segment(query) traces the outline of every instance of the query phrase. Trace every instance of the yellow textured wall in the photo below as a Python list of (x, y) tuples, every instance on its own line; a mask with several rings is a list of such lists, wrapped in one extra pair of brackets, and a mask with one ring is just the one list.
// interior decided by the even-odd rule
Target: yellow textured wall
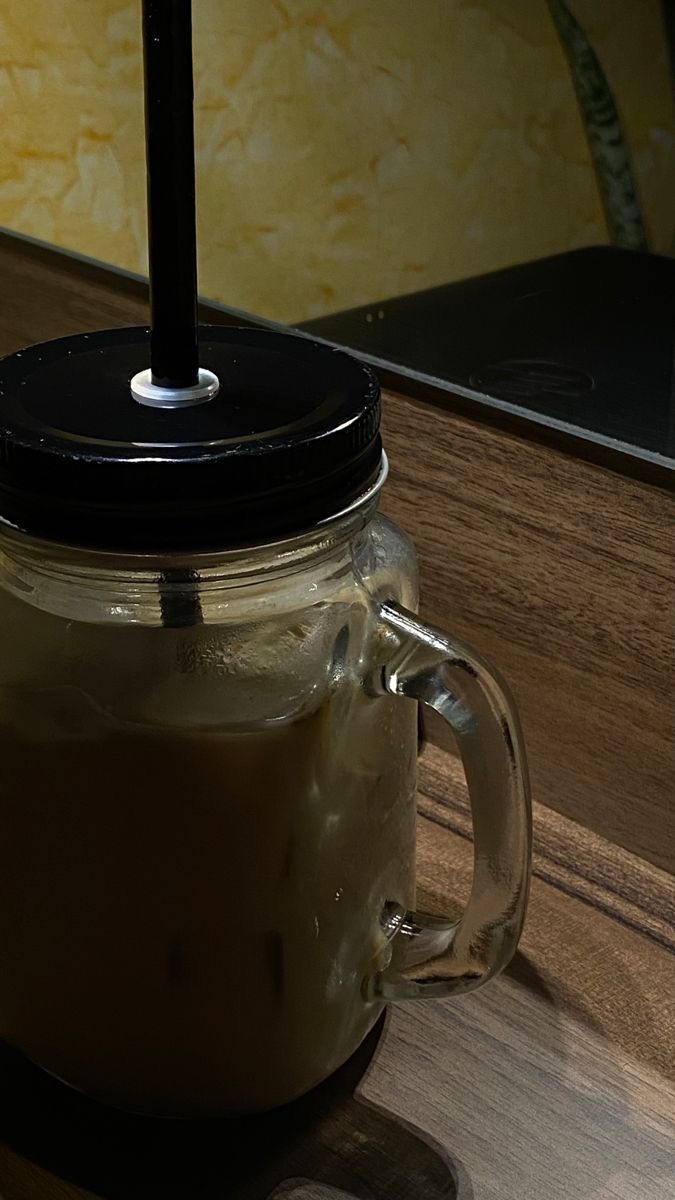
[[(201, 292), (217, 300), (289, 322), (557, 251), (607, 239), (603, 216), (569, 73), (544, 0), (194, 0)], [(0, 0), (0, 224), (133, 270), (146, 269), (139, 0)], [(655, 250), (671, 248), (674, 182), (673, 114), (658, 0), (569, 0), (593, 41), (617, 95), (632, 151), (650, 239)]]

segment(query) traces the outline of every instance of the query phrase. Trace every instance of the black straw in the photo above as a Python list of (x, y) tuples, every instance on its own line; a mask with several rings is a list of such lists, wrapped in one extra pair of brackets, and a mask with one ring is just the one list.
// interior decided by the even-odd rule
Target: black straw
[(151, 321), (151, 366), (153, 383), (168, 388), (192, 387), (198, 381), (197, 294), (192, 38), (191, 0), (143, 0), (147, 178)]

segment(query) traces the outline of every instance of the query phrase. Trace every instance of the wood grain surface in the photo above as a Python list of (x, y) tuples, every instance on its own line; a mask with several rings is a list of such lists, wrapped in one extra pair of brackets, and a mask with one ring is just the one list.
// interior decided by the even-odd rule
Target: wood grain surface
[(389, 393), (384, 402), (384, 433), (392, 467), (382, 506), (412, 537), (419, 555), (422, 584), (422, 612), (429, 620), (471, 643), (501, 670), (516, 698), (527, 742), (534, 794), (538, 800), (668, 871), (675, 870), (675, 504), (670, 493), (411, 399)]
[(2, 286), (0, 305), (0, 355), (5, 355), (30, 344), (82, 331), (146, 323), (149, 318), (147, 289), (124, 276), (58, 253), (50, 253), (39, 246), (0, 234), (0, 279)]
[[(384, 425), (393, 468), (385, 506), (413, 535), (421, 555), (425, 615), (474, 643), (500, 665), (514, 687), (523, 715), (535, 787), (535, 869), (529, 913), (521, 946), (507, 975), (460, 1001), (401, 1004), (344, 1069), (304, 1102), (255, 1121), (181, 1124), (145, 1121), (101, 1110), (5, 1051), (0, 1053), (0, 1200), (178, 1200), (257, 1200), (293, 1196), (298, 1200), (662, 1200), (675, 1199), (675, 960), (672, 953), (672, 880), (663, 869), (673, 864), (672, 538), (672, 503), (664, 493), (460, 417), (393, 395), (386, 404)], [(0, 238), (0, 354), (51, 336), (147, 319), (143, 285)], [(430, 743), (420, 764), (419, 907), (446, 914), (458, 912), (470, 886), (472, 854), (465, 788), (457, 759)]]
[[(675, 887), (673, 876), (589, 830), (585, 825), (577, 823), (535, 801), (533, 805), (534, 836), (533, 871), (536, 877), (552, 884), (561, 891), (584, 900), (626, 926), (646, 935), (665, 948), (675, 952)], [(420, 812), (442, 826), (470, 840), (472, 836), (471, 817), (468, 800), (462, 785), (463, 769), (455, 753), (449, 760), (432, 742), (425, 752), (424, 791), (420, 799)], [(448, 790), (449, 778), (453, 786)]]
[[(32, 343), (76, 333), (108, 328), (147, 324), (149, 320), (148, 286), (144, 281), (93, 262), (0, 232), (0, 278), (3, 288), (0, 304), (0, 357)], [(201, 322), (232, 324), (234, 319), (225, 310), (200, 302), (199, 313)], [(245, 323), (245, 318), (237, 317), (236, 323)]]

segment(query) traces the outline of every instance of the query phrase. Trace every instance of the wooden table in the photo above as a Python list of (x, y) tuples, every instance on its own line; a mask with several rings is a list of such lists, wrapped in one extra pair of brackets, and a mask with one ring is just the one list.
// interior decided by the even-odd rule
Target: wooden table
[[(527, 923), (519, 952), (507, 973), (483, 991), (454, 1002), (411, 1003), (397, 1007), (348, 1066), (308, 1101), (255, 1121), (178, 1125), (117, 1116), (97, 1108), (8, 1054), (0, 1059), (0, 1200), (73, 1200), (77, 1197), (258, 1200), (291, 1195), (298, 1200), (437, 1200), (667, 1200), (675, 1195), (675, 975), (672, 876), (548, 808), (535, 805), (535, 874)], [(0, 239), (0, 354), (41, 338), (115, 324), (142, 323), (147, 313), (141, 285)], [(421, 759), (419, 811), (419, 906), (444, 913), (457, 910), (468, 891), (472, 854), (464, 785), (457, 759), (428, 744)]]

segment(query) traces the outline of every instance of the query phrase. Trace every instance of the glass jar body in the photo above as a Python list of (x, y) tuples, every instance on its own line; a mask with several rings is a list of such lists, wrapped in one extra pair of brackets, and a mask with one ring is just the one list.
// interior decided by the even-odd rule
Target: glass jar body
[(8, 531), (0, 537), (0, 619), (4, 636), (0, 681), (0, 1036), (68, 1082), (103, 1101), (134, 1110), (174, 1116), (262, 1110), (290, 1100), (323, 1080), (352, 1053), (382, 1011), (367, 983), (392, 957), (384, 915), (392, 903), (409, 910), (414, 902), (416, 704), (370, 688), (388, 652), (379, 609), (385, 599), (415, 609), (417, 590), (414, 553), (397, 528), (373, 513), (358, 512), (316, 534), (267, 548), (187, 559), (121, 558), (34, 543)]

